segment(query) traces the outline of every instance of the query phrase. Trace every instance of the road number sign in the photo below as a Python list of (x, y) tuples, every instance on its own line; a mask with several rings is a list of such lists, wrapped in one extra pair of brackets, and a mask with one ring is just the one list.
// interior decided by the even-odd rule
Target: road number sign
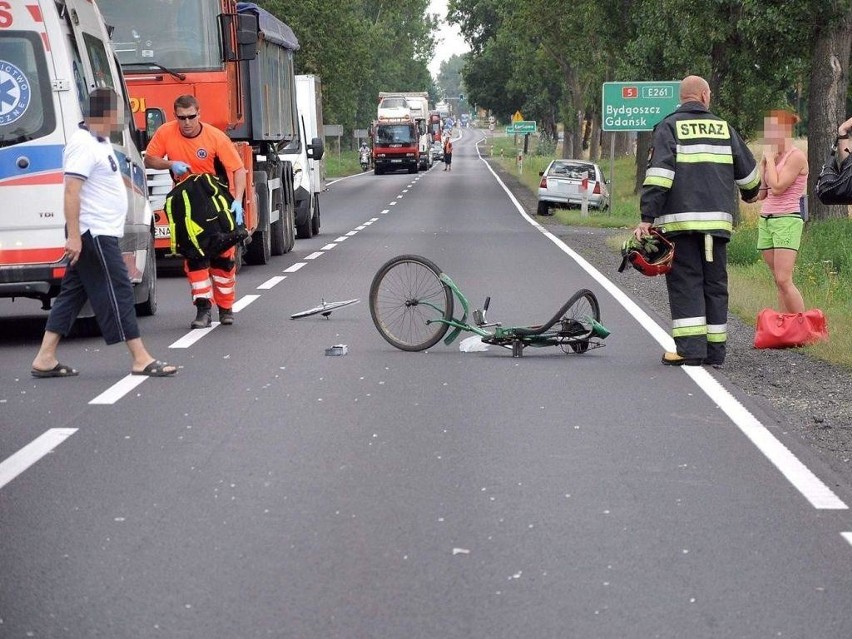
[(679, 106), (679, 82), (646, 82), (608, 82), (603, 84), (602, 97), (603, 131), (641, 131), (652, 130), (657, 123)]

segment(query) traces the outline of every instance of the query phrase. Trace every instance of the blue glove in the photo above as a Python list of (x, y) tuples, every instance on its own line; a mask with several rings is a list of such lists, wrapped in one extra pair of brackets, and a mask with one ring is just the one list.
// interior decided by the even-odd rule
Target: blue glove
[(236, 225), (242, 225), (244, 221), (243, 216), (243, 206), (241, 201), (235, 199), (232, 204), (230, 210), (234, 214)]
[(176, 161), (171, 164), (171, 171), (177, 176), (181, 176), (186, 173), (190, 171), (190, 165), (180, 161)]

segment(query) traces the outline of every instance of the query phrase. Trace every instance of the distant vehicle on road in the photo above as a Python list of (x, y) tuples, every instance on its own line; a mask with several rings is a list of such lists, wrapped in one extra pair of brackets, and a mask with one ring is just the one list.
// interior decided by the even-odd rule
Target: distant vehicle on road
[(550, 215), (552, 208), (577, 208), (582, 205), (584, 188), (587, 192), (588, 207), (603, 211), (609, 209), (610, 197), (607, 187), (607, 183), (599, 166), (588, 161), (568, 159), (558, 159), (551, 162), (545, 170), (540, 172), (541, 180), (539, 185), (537, 215)]

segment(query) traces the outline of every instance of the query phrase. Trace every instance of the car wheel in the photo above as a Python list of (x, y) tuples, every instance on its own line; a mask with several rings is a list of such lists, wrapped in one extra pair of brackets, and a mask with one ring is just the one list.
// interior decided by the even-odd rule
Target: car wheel
[(546, 216), (550, 214), (550, 208), (548, 202), (544, 201), (539, 201), (537, 207), (537, 215), (542, 216)]

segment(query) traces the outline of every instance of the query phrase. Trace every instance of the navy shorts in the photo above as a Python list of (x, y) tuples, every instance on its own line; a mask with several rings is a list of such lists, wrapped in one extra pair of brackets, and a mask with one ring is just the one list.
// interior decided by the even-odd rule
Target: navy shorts
[(93, 236), (88, 231), (82, 235), (82, 250), (76, 265), (68, 267), (62, 281), (59, 295), (55, 298), (45, 329), (63, 336), (67, 336), (86, 301), (90, 302), (106, 344), (112, 344), (140, 337), (135, 311), (134, 295), (127, 268), (123, 260), (118, 238), (110, 236)]

